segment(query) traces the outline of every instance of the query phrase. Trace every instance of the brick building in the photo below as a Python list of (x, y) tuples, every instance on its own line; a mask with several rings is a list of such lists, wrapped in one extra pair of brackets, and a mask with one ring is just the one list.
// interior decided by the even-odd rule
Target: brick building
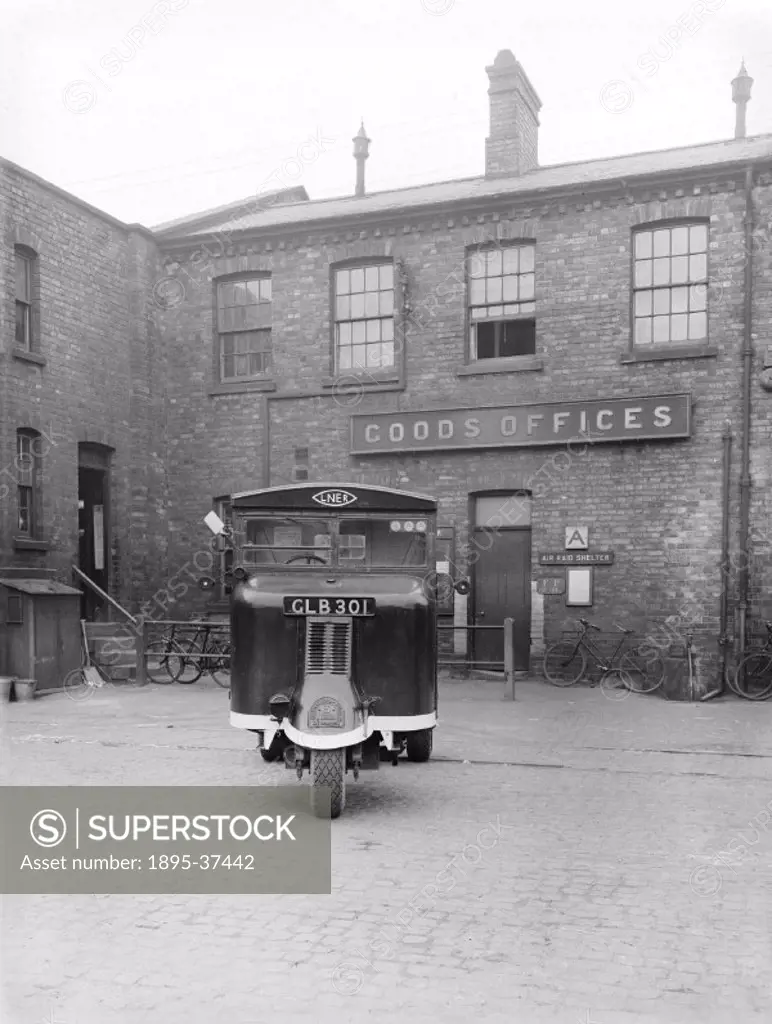
[[(513, 54), (503, 50), (489, 69), (490, 123), (483, 177), (372, 194), (365, 189), (366, 133), (356, 136), (357, 185), (351, 197), (311, 202), (302, 189), (262, 196), (144, 232), (67, 201), (55, 232), (59, 246), (83, 247), (71, 280), (56, 287), (62, 317), (40, 291), (52, 361), (72, 378), (37, 387), (47, 370), (4, 347), (6, 399), (2, 423), (6, 457), (26, 412), (60, 401), (73, 436), (88, 405), (93, 440), (115, 452), (111, 583), (126, 601), (153, 600), (154, 587), (207, 543), (200, 522), (214, 501), (224, 511), (232, 491), (301, 480), (362, 481), (424, 491), (439, 497), (444, 560), (472, 579), (472, 593), (445, 606), (459, 621), (495, 622), (515, 614), (520, 668), (581, 613), (611, 629), (616, 620), (665, 641), (692, 629), (706, 666), (715, 665), (720, 634), (737, 640), (743, 622), (768, 615), (770, 430), (766, 341), (772, 316), (769, 228), (772, 211), (772, 135), (746, 137), (744, 124), (750, 81), (743, 68), (733, 84), (738, 116), (734, 139), (705, 145), (548, 167), (538, 166), (539, 98)], [(41, 214), (32, 177), (7, 166), (21, 227)], [(64, 565), (72, 556), (73, 524), (65, 503), (59, 510), (68, 523), (61, 550), (34, 556)], [(38, 243), (5, 233), (5, 266), (11, 267), (13, 245), (51, 248), (51, 232), (41, 224)], [(55, 494), (66, 464), (70, 500), (75, 497), (71, 451), (43, 490)], [(101, 343), (104, 361), (96, 388), (89, 375)], [(752, 557), (749, 578), (743, 573), (745, 547)], [(498, 656), (479, 642), (476, 657)]]

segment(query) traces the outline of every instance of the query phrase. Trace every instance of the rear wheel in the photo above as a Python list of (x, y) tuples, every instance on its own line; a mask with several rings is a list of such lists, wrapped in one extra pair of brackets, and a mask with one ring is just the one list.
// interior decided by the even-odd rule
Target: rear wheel
[(744, 658), (738, 666), (735, 676), (733, 689), (741, 696), (746, 699), (756, 701), (767, 700), (772, 692), (772, 656), (764, 653), (752, 653)]
[[(345, 763), (346, 753), (343, 748), (333, 750), (312, 750), (310, 757), (311, 779), (311, 804), (313, 812), (317, 817), (334, 819), (339, 817), (345, 806)], [(326, 799), (321, 791), (323, 787), (330, 789), (330, 803), (328, 812)]]
[(573, 685), (581, 679), (586, 669), (586, 657), (583, 650), (576, 641), (568, 640), (561, 640), (549, 647), (545, 652), (543, 664), (543, 673), (546, 679), (554, 685), (564, 687)]
[(663, 660), (657, 652), (640, 649), (635, 649), (626, 653), (621, 659), (619, 669), (620, 677), (627, 688), (637, 693), (650, 693), (658, 690), (664, 681), (665, 667)]
[(150, 642), (146, 648), (146, 675), (155, 682), (161, 684), (169, 684), (178, 678), (184, 667), (184, 661), (178, 643), (167, 638), (161, 638)]
[(228, 643), (223, 641), (216, 641), (212, 643), (210, 653), (216, 653), (222, 656), (218, 659), (213, 659), (210, 663), (210, 672), (215, 682), (222, 688), (228, 688), (230, 685), (230, 647)]
[(433, 743), (433, 730), (428, 729), (411, 732), (406, 734), (406, 749), (408, 760), (413, 762), (422, 763), (428, 762), (431, 756)]

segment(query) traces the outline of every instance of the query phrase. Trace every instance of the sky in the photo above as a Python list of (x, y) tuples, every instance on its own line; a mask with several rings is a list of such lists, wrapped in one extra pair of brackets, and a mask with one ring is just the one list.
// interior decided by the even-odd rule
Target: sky
[(636, 5), (619, 0), (543, 0), (529, 4), (505, 0), (282, 0), (0, 0), (0, 154), (127, 223), (154, 225), (251, 196), (270, 187), (304, 185), (312, 199), (352, 194), (356, 178), (352, 141), (362, 118), (372, 143), (365, 173), (368, 192), (481, 175), (488, 131), (488, 80), (485, 70), (500, 49), (510, 49), (523, 66), (541, 100), (538, 162), (548, 165), (732, 138), (735, 114), (730, 84), (743, 58), (755, 84), (748, 112), (748, 135), (772, 133), (772, 3), (768, 0), (650, 0)]

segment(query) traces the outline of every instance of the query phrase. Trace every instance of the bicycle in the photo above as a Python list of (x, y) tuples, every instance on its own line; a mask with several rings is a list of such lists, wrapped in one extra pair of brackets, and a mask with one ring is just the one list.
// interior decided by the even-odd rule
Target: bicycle
[(565, 687), (573, 685), (585, 677), (588, 665), (588, 655), (601, 670), (601, 685), (611, 676), (616, 675), (628, 690), (639, 693), (650, 693), (656, 691), (663, 683), (665, 671), (664, 663), (659, 655), (653, 652), (645, 652), (639, 646), (620, 654), (627, 639), (634, 631), (615, 624), (622, 636), (610, 656), (597, 649), (589, 638), (590, 630), (601, 632), (600, 627), (580, 618), (581, 629), (577, 637), (557, 641), (546, 650), (543, 665), (543, 673), (547, 681), (557, 686)]
[[(212, 622), (196, 626), (193, 636), (180, 640), (180, 646), (183, 652), (183, 666), (176, 678), (180, 683), (189, 684), (195, 683), (206, 670), (220, 688), (228, 688), (230, 684), (230, 643), (228, 638), (216, 635), (224, 632), (222, 628)], [(187, 677), (188, 668), (192, 673), (191, 677)]]
[(739, 663), (734, 673), (728, 672), (727, 676), (731, 689), (739, 696), (750, 701), (759, 701), (768, 699), (772, 694), (772, 622), (766, 621), (765, 625), (767, 630), (767, 638), (764, 644), (760, 649), (748, 653)]
[(175, 626), (172, 631), (148, 643), (145, 650), (145, 662), (147, 676), (157, 683), (164, 685), (174, 682), (181, 676), (185, 668), (186, 650), (175, 635)]

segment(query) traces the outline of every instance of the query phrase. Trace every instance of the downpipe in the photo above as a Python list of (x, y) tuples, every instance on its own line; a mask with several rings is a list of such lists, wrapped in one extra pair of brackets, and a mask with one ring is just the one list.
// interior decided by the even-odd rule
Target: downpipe
[(701, 697), (701, 702), (723, 695), (725, 687), (729, 642), (727, 634), (728, 623), (729, 585), (729, 533), (732, 435), (730, 424), (727, 420), (722, 436), (723, 455), (722, 464), (722, 541), (720, 566), (721, 586), (720, 613), (720, 633), (718, 641), (720, 652), (720, 668), (716, 687)]

